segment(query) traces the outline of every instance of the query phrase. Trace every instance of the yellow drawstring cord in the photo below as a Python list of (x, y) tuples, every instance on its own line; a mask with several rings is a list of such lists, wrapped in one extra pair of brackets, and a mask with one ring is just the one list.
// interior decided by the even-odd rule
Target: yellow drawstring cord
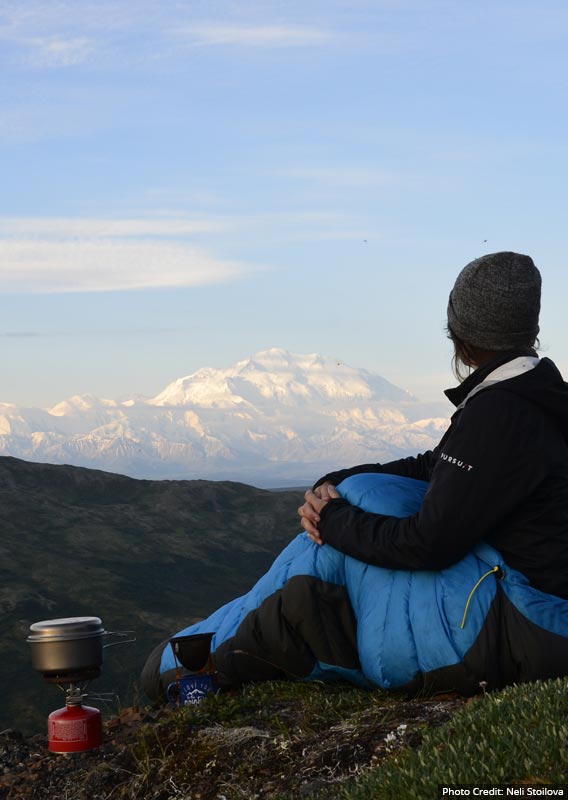
[(475, 592), (484, 579), (490, 575), (501, 571), (501, 568), (499, 566), (495, 566), (490, 570), (483, 575), (481, 577), (477, 582), (470, 593), (466, 604), (461, 624), (461, 629), (464, 628), (467, 615), (470, 603)]

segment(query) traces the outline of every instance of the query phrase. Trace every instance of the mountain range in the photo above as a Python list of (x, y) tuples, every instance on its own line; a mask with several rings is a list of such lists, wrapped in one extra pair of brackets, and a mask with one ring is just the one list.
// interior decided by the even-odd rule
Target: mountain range
[(174, 381), (152, 398), (133, 396), (118, 401), (78, 394), (48, 409), (28, 408), (0, 402), (0, 454), (40, 462), (88, 467), (149, 479), (187, 479), (198, 478), (240, 480), (264, 487), (307, 484), (331, 469), (361, 463), (389, 460), (434, 447), (448, 423), (442, 404), (426, 406), (376, 373), (346, 365), (337, 360), (316, 354), (300, 355), (275, 348), (260, 352), (226, 369), (203, 368), (188, 376)]

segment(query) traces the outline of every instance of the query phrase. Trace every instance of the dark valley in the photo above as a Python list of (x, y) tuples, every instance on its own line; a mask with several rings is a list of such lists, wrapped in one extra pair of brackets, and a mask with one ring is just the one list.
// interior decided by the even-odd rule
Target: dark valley
[(45, 619), (71, 616), (94, 615), (101, 617), (107, 630), (135, 630), (136, 642), (106, 649), (102, 676), (92, 684), (92, 692), (116, 692), (123, 706), (139, 700), (138, 676), (148, 653), (158, 642), (249, 589), (283, 547), (300, 530), (295, 511), (302, 497), (299, 491), (270, 492), (235, 482), (140, 480), (84, 468), (31, 463), (4, 456), (0, 461), (0, 680), (4, 694), (0, 709), (0, 730), (8, 727), (31, 733), (43, 730), (47, 713), (60, 705), (63, 697), (54, 687), (46, 686), (32, 668), (27, 640), (30, 623)]

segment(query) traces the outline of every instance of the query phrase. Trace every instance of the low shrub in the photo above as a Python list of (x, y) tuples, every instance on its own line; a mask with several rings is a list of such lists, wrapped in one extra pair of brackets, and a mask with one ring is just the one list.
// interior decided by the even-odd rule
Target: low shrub
[(439, 796), (438, 786), (453, 784), (543, 784), (568, 782), (568, 678), (518, 685), (472, 700), (445, 725), (427, 732), (418, 751), (401, 750), (381, 767), (371, 771), (355, 783), (342, 788), (341, 795), (346, 800), (398, 800), (411, 797), (415, 800), (431, 800)]

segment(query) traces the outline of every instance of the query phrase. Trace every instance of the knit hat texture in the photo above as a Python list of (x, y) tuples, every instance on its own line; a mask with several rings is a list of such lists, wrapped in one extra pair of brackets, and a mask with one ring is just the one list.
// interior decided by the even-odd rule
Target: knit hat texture
[(539, 320), (541, 292), (541, 274), (529, 256), (511, 252), (500, 252), (483, 256), (466, 265), (460, 273), (450, 294), (448, 306), (448, 328), (464, 342), (483, 349), (501, 351), (532, 345), (539, 332)]

